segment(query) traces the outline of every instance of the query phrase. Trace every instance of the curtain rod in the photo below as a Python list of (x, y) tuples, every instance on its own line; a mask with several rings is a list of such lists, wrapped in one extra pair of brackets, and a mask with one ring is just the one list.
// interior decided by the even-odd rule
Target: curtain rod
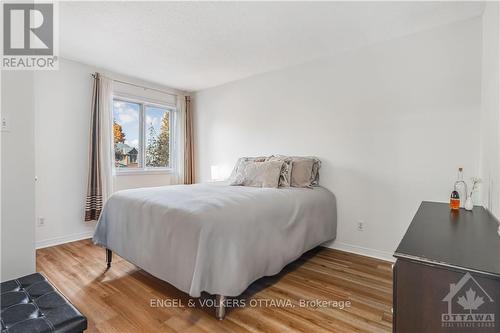
[[(168, 91), (158, 89), (144, 86), (140, 85), (134, 83), (116, 79), (114, 79), (102, 74), (99, 75), (107, 78), (115, 82), (133, 86), (147, 90), (157, 91), (158, 92), (169, 95), (176, 96), (180, 95), (180, 94)], [(92, 73), (91, 72), (91, 76), (94, 78), (96, 78), (96, 74)]]

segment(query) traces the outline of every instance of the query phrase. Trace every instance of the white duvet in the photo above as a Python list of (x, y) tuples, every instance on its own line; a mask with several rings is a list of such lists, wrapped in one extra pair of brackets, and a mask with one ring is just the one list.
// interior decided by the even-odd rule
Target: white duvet
[(277, 274), (283, 267), (317, 245), (336, 238), (336, 207), (334, 194), (321, 187), (309, 188), (283, 188), (277, 189), (230, 186), (224, 183), (209, 183), (207, 184), (182, 185), (126, 190), (115, 193), (107, 202), (102, 213), (93, 238), (94, 242), (109, 249), (148, 272), (194, 297), (198, 297), (202, 291), (227, 296), (239, 296), (252, 282), (261, 277)]

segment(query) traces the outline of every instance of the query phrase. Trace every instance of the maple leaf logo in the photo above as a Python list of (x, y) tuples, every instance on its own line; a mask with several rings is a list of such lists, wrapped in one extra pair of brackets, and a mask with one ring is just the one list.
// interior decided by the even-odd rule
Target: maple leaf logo
[(461, 295), (458, 299), (457, 303), (462, 306), (464, 310), (469, 310), (471, 314), (473, 310), (477, 310), (484, 302), (483, 297), (476, 296), (476, 292), (470, 288), (466, 291), (465, 297)]

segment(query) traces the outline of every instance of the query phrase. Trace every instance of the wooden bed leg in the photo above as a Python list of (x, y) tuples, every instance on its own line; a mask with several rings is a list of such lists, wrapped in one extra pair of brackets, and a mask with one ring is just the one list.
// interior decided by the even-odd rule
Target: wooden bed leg
[(112, 252), (111, 250), (106, 248), (106, 254), (107, 268), (109, 269), (111, 267), (112, 257)]
[(226, 309), (225, 307), (226, 297), (222, 295), (216, 295), (216, 305), (215, 303), (216, 309), (216, 316), (218, 320), (223, 320), (225, 316)]

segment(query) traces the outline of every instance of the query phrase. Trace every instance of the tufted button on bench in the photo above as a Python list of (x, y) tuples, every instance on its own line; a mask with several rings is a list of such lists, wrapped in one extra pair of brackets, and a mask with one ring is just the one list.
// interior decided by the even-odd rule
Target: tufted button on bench
[(0, 314), (1, 328), (1, 333), (50, 332), (64, 333), (83, 332), (87, 327), (87, 320), (63, 295), (58, 292), (44, 276), (38, 273), (35, 273), (18, 279), (2, 282), (0, 288), (1, 297), (0, 295), (1, 310)]

